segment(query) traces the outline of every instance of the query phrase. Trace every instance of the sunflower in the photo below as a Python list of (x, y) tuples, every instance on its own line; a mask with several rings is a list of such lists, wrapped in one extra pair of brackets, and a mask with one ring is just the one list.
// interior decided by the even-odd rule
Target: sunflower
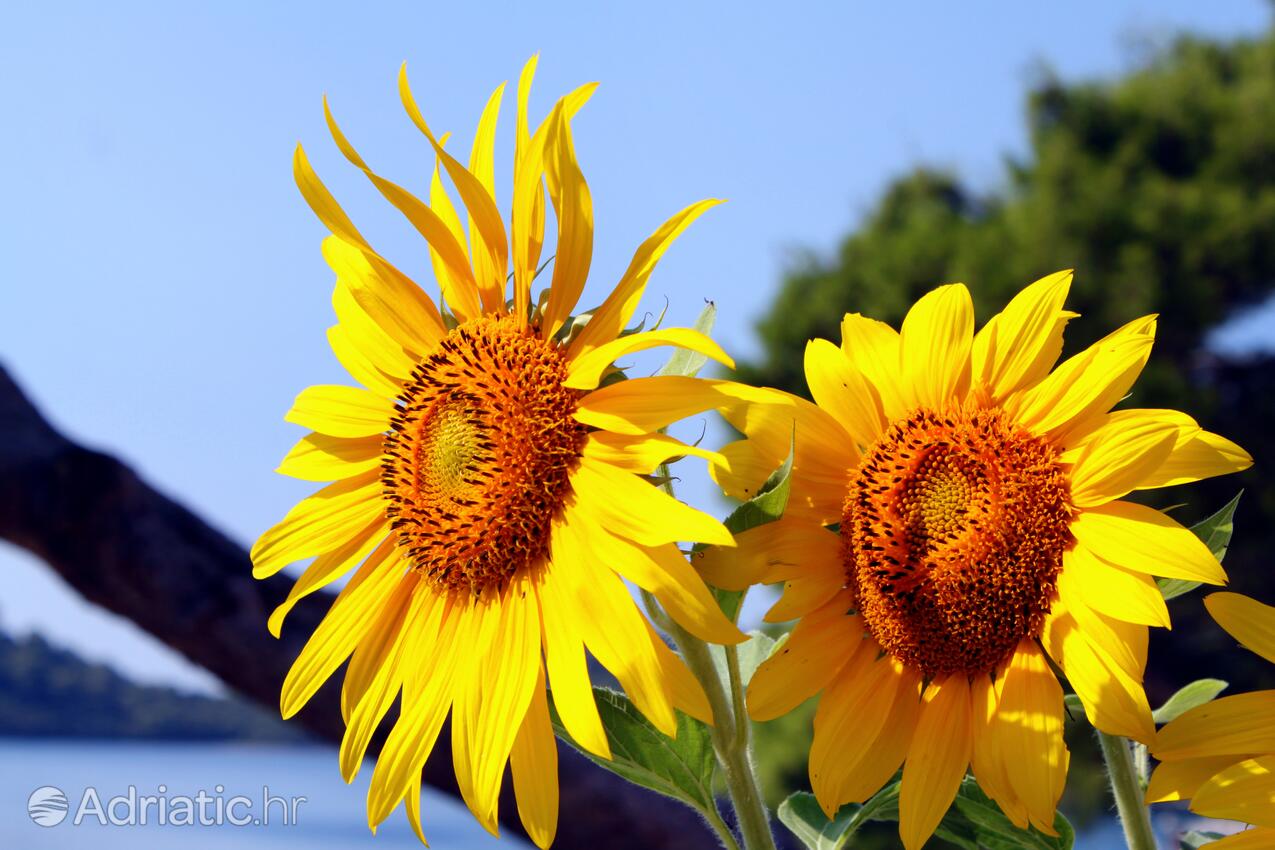
[[(297, 600), (354, 571), (286, 677), (280, 706), (291, 717), (348, 658), (341, 696), (345, 730), (338, 761), (347, 782), (357, 773), (374, 731), (397, 700), (400, 713), (380, 752), (367, 800), (373, 830), (402, 800), (418, 836), (421, 771), (450, 712), (451, 751), (461, 795), (481, 824), (495, 834), (499, 788), (508, 761), (522, 823), (539, 847), (551, 844), (557, 824), (556, 750), (547, 700), (548, 684), (563, 725), (580, 747), (607, 759), (611, 752), (591, 691), (585, 650), (612, 672), (640, 710), (665, 734), (675, 734), (675, 708), (708, 722), (710, 711), (700, 685), (640, 614), (624, 580), (650, 591), (677, 622), (701, 639), (730, 643), (744, 639), (678, 550), (678, 540), (732, 545), (722, 524), (666, 495), (642, 477), (672, 457), (713, 454), (658, 433), (684, 413), (660, 392), (672, 385), (694, 395), (694, 378), (615, 380), (614, 360), (630, 352), (666, 344), (692, 349), (729, 365), (731, 361), (707, 336), (685, 329), (624, 333), (655, 264), (678, 234), (715, 201), (696, 203), (674, 216), (641, 246), (617, 286), (587, 320), (570, 318), (589, 271), (593, 228), (590, 195), (575, 156), (569, 121), (595, 88), (587, 85), (562, 98), (533, 133), (526, 114), (535, 58), (519, 79), (511, 232), (508, 241), (493, 191), (494, 135), (503, 86), (494, 92), (480, 119), (468, 168), (452, 157), (422, 117), (403, 73), (398, 81), (403, 104), (436, 156), (428, 203), (372, 171), (324, 110), (337, 148), (426, 239), (447, 312), (370, 246), (317, 177), (299, 146), (293, 164), (304, 199), (331, 232), (322, 249), (337, 278), (333, 302), (338, 321), (327, 333), (336, 357), (362, 386), (312, 386), (300, 394), (286, 419), (311, 430), (286, 457), (278, 471), (307, 481), (335, 481), (299, 503), (253, 546), (254, 575), (263, 578), (298, 560), (314, 558), (268, 622), (274, 635)], [(533, 304), (531, 288), (543, 248), (546, 186), (556, 219), (557, 247), (550, 285)], [(445, 172), (464, 205), (459, 215), (441, 179)]]
[(1169, 616), (1152, 574), (1220, 584), (1226, 576), (1205, 545), (1170, 516), (1121, 498), (1135, 490), (1171, 485), (1242, 469), (1251, 461), (1241, 449), (1174, 410), (1109, 409), (1127, 393), (1150, 355), (1156, 317), (1139, 318), (1058, 366), (1071, 273), (1062, 271), (1028, 286), (975, 335), (970, 293), (960, 284), (939, 287), (913, 305), (899, 331), (856, 313), (843, 317), (841, 346), (815, 339), (805, 348), (805, 373), (814, 404), (784, 393), (727, 408), (726, 417), (746, 438), (723, 447), (713, 473), (728, 495), (747, 499), (792, 450), (791, 496), (783, 519), (740, 534), (734, 550), (709, 550), (698, 563), (703, 576), (723, 588), (784, 582), (783, 594), (766, 615), (771, 622), (800, 619), (782, 647), (756, 672), (747, 694), (750, 714), (759, 721), (779, 716), (821, 691), (808, 767), (813, 791), (829, 815), (846, 802), (861, 802), (881, 787), (903, 763), (899, 826), (905, 847), (917, 848), (932, 834), (970, 765), (980, 785), (1016, 824), (1050, 834), (1070, 757), (1063, 741), (1063, 693), (1049, 660), (1061, 668), (1097, 728), (1150, 743), (1156, 730), (1141, 684), (1149, 625), (1169, 626)]
[[(1267, 850), (1275, 846), (1275, 691), (1269, 690), (1225, 697), (1187, 711), (1160, 730), (1151, 751), (1161, 762), (1153, 774), (1147, 792), (1148, 803), (1190, 799), (1191, 810), (1206, 816), (1240, 821), (1257, 826), (1208, 845), (1219, 850)], [(1275, 663), (1275, 609), (1238, 593), (1214, 593), (1205, 598), (1205, 605), (1216, 621), (1237, 641), (1270, 662)]]

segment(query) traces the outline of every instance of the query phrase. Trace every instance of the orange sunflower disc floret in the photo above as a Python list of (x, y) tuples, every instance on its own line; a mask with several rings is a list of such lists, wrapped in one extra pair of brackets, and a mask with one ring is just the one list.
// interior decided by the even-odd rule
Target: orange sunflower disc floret
[[(502, 87), (492, 96), (478, 126), (468, 167), (449, 155), (421, 116), (403, 74), (399, 81), (404, 106), (437, 157), (428, 202), (373, 172), (326, 113), (338, 148), (426, 239), (447, 312), (370, 246), (316, 176), (299, 146), (294, 160), (296, 180), (307, 202), (331, 232), (322, 249), (337, 278), (333, 301), (338, 322), (327, 334), (337, 358), (362, 386), (313, 386), (302, 392), (286, 418), (311, 430), (284, 459), (279, 471), (304, 480), (335, 481), (302, 502), (258, 540), (252, 551), (255, 576), (268, 577), (294, 561), (314, 558), (268, 623), (277, 636), (288, 611), (306, 595), (352, 573), (282, 685), (282, 712), (291, 717), (348, 658), (341, 699), (346, 728), (339, 763), (348, 782), (357, 773), (375, 730), (397, 701), (400, 711), (377, 760), (368, 798), (368, 823), (375, 828), (402, 801), (419, 836), (421, 772), (448, 715), (457, 783), (473, 815), (495, 833), (499, 790), (508, 763), (523, 826), (541, 848), (552, 843), (558, 816), (557, 756), (547, 700), (548, 686), (564, 727), (582, 748), (609, 759), (609, 746), (591, 690), (585, 651), (613, 673), (640, 710), (666, 735), (676, 733), (675, 708), (709, 722), (709, 707), (700, 685), (642, 617), (624, 580), (650, 591), (678, 623), (705, 640), (732, 644), (743, 639), (678, 549), (679, 540), (732, 545), (722, 524), (666, 495), (643, 478), (669, 459), (684, 455), (717, 456), (659, 433), (667, 424), (718, 402), (715, 384), (684, 377), (602, 382), (619, 356), (652, 346), (680, 345), (731, 365), (713, 341), (687, 328), (623, 334), (657, 260), (684, 228), (715, 202), (698, 202), (674, 216), (641, 246), (617, 286), (585, 323), (569, 317), (585, 285), (592, 249), (592, 201), (574, 154), (569, 120), (593, 92), (590, 84), (562, 98), (539, 128), (530, 128), (526, 109), (535, 59), (520, 79), (510, 236), (493, 197), (494, 132)], [(545, 187), (558, 224), (551, 284), (533, 304), (530, 288), (544, 247)], [(459, 215), (441, 179), (445, 172), (464, 205)]]
[(1071, 274), (1063, 271), (1028, 286), (975, 335), (971, 297), (962, 284), (939, 287), (912, 306), (900, 330), (857, 314), (844, 316), (841, 347), (820, 339), (807, 344), (804, 369), (814, 404), (778, 391), (725, 407), (726, 416), (746, 437), (723, 448), (713, 473), (728, 495), (750, 497), (794, 447), (791, 496), (783, 519), (739, 534), (736, 550), (710, 550), (698, 563), (708, 581), (729, 589), (782, 581), (784, 592), (766, 616), (772, 622), (799, 619), (788, 639), (752, 678), (748, 695), (749, 712), (759, 721), (779, 716), (820, 692), (809, 764), (812, 788), (826, 812), (870, 797), (903, 765), (899, 826), (905, 847), (920, 848), (948, 808), (969, 766), (983, 789), (1017, 825), (1051, 832), (1070, 757), (1063, 741), (1063, 692), (1048, 660), (1062, 670), (1096, 728), (1149, 743), (1156, 733), (1142, 683), (1149, 625), (1169, 626), (1168, 612), (1152, 575), (1224, 584), (1226, 575), (1204, 544), (1172, 518), (1123, 498), (1133, 491), (1187, 482), (1248, 467), (1246, 452), (1174, 410), (1111, 409), (1127, 394), (1150, 354), (1156, 318), (1139, 318), (1059, 365)]

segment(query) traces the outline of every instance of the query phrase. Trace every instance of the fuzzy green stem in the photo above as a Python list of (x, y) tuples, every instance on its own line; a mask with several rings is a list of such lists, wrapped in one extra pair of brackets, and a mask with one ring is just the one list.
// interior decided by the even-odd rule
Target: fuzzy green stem
[(1130, 742), (1123, 738), (1098, 731), (1097, 733), (1126, 841), (1129, 850), (1156, 850), (1157, 846), (1148, 811), (1144, 803), (1144, 795)]

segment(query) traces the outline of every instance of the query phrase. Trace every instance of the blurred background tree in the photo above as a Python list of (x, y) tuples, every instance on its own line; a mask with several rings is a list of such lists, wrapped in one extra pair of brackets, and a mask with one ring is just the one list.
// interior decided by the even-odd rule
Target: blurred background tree
[[(1056, 269), (1077, 269), (1068, 306), (1082, 314), (1067, 327), (1067, 356), (1141, 314), (1160, 313), (1158, 340), (1150, 362), (1126, 406), (1178, 407), (1247, 448), (1257, 461), (1249, 472), (1185, 489), (1144, 494), (1161, 506), (1182, 504), (1176, 515), (1189, 525), (1215, 511), (1242, 487), (1246, 491), (1236, 516), (1237, 534), (1225, 561), (1235, 589), (1275, 603), (1275, 525), (1260, 518), (1275, 516), (1275, 480), (1265, 467), (1275, 453), (1275, 321), (1270, 322), (1270, 344), (1236, 356), (1212, 345), (1218, 327), (1269, 301), (1275, 284), (1275, 35), (1224, 43), (1182, 36), (1122, 80), (1067, 85), (1047, 73), (1028, 95), (1029, 153), (1008, 163), (1003, 188), (980, 194), (949, 173), (922, 168), (892, 183), (858, 228), (846, 235), (830, 258), (806, 253), (787, 272), (771, 307), (756, 326), (764, 354), (739, 370), (745, 380), (808, 395), (801, 367), (806, 340), (818, 337), (839, 341), (841, 315), (855, 311), (898, 325), (910, 304), (938, 284), (961, 280), (971, 287), (980, 323), (999, 310), (1020, 287)], [(1190, 680), (1211, 675), (1231, 681), (1233, 690), (1272, 685), (1247, 653), (1230, 651), (1231, 642), (1206, 620), (1198, 592), (1171, 604), (1177, 631), (1154, 634), (1147, 682), (1153, 705)], [(790, 764), (770, 784), (805, 786), (804, 765)], [(1077, 770), (1068, 793), (1093, 800), (1099, 787)], [(791, 721), (777, 731), (761, 730), (762, 739), (792, 735)]]

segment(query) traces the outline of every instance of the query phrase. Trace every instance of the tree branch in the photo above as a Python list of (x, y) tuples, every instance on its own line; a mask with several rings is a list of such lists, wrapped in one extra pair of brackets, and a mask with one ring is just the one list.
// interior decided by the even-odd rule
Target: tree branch
[[(195, 663), (209, 670), (236, 692), (276, 710), (283, 676), (331, 602), (331, 594), (316, 594), (296, 607), (280, 640), (270, 637), (265, 626), (268, 613), (286, 596), (291, 580), (281, 575), (260, 582), (252, 578), (248, 552), (178, 503), (155, 490), (115, 457), (79, 446), (54, 430), (0, 366), (0, 537), (37, 555), (85, 598), (130, 620)], [(561, 818), (555, 849), (584, 850), (604, 846), (618, 850), (704, 848), (716, 843), (698, 816), (674, 801), (652, 794), (594, 766), (560, 743)], [(337, 743), (343, 732), (336, 685), (329, 682), (296, 719), (318, 737)], [(424, 771), (424, 783), (458, 798), (445, 731)], [(502, 825), (523, 836), (507, 776), (501, 805)]]

